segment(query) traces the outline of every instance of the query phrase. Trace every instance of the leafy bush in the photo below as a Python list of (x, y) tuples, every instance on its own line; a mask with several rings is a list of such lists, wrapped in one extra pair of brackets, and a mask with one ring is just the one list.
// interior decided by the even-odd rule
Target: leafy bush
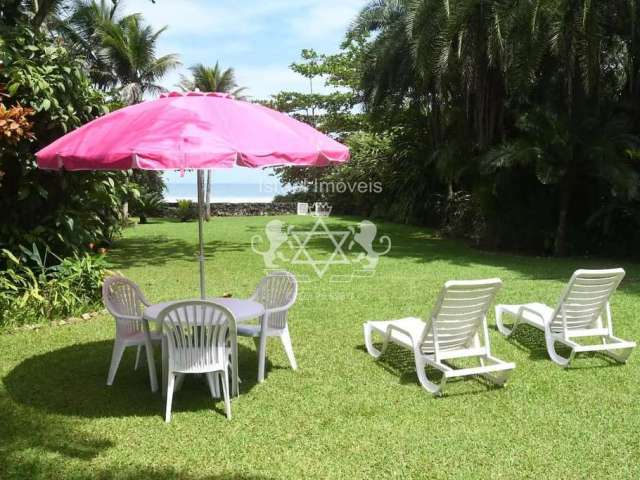
[[(126, 172), (48, 172), (37, 168), (34, 153), (63, 134), (93, 119), (108, 110), (104, 95), (96, 90), (87, 76), (82, 59), (77, 58), (62, 45), (27, 26), (21, 25), (13, 29), (0, 30), (0, 60), (3, 66), (0, 73), (0, 134), (0, 171), (0, 209), (3, 213), (0, 223), (0, 247), (16, 253), (21, 245), (31, 245), (34, 241), (43, 249), (47, 248), (65, 258), (86, 248), (87, 243), (109, 243), (122, 226), (122, 203), (132, 188)], [(0, 258), (0, 269), (6, 263)]]
[(176, 214), (179, 219), (183, 222), (196, 218), (197, 214), (195, 207), (192, 201), (184, 199), (182, 200), (178, 200), (177, 205), (177, 209)]
[(149, 216), (159, 216), (163, 214), (164, 206), (164, 200), (162, 195), (155, 192), (143, 191), (131, 202), (131, 214), (139, 216), (141, 224), (146, 224)]
[(30, 249), (22, 248), (21, 255), (15, 255), (6, 249), (2, 249), (2, 256), (7, 265), (5, 270), (0, 271), (0, 329), (34, 323), (40, 323), (57, 318), (77, 315), (98, 306), (101, 297), (100, 293), (102, 284), (108, 265), (103, 256), (92, 256), (87, 253), (63, 259), (56, 259), (60, 262), (54, 266), (49, 265), (51, 253), (46, 250), (42, 255), (34, 243)]

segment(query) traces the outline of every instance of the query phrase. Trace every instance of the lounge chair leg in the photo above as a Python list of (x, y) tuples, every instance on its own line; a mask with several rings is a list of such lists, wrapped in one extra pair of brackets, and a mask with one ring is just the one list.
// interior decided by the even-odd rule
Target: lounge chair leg
[[(492, 383), (498, 386), (504, 386), (510, 376), (511, 370), (506, 370), (506, 371), (495, 373), (484, 373), (479, 375)], [(487, 365), (486, 358), (480, 355), (478, 358), (481, 367), (485, 367)]]
[(564, 368), (568, 368), (570, 363), (573, 359), (575, 355), (575, 351), (576, 350), (572, 349), (569, 357), (564, 357), (558, 354), (555, 348), (555, 343), (554, 339), (550, 333), (545, 334), (545, 340), (549, 356), (552, 360), (559, 365)]
[[(619, 349), (620, 353), (615, 350), (608, 350), (601, 352), (604, 354), (623, 364), (626, 363), (634, 348), (633, 346), (629, 348)], [(606, 337), (603, 337), (601, 342), (605, 345), (615, 345), (615, 342), (608, 342)]]
[(372, 335), (372, 327), (368, 322), (363, 325), (364, 330), (365, 344), (367, 350), (370, 355), (376, 359), (380, 358), (381, 355), (385, 352), (388, 345), (388, 341), (384, 338), (382, 349), (378, 350), (373, 346)]
[(415, 358), (416, 370), (418, 378), (422, 387), (426, 390), (431, 393), (435, 396), (442, 396), (443, 392), (447, 379), (446, 375), (443, 374), (440, 384), (437, 384), (429, 380), (426, 373), (426, 364), (419, 353), (420, 352), (414, 352)]
[(519, 323), (520, 318), (521, 317), (517, 316), (511, 329), (507, 328), (504, 324), (502, 318), (503, 313), (503, 309), (499, 306), (495, 307), (495, 311), (496, 325), (500, 333), (509, 338), (515, 331)]

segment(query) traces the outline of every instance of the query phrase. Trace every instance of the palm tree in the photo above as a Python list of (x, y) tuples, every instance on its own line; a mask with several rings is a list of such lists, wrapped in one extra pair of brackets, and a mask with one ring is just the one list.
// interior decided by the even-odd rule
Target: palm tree
[(206, 66), (202, 64), (197, 64), (190, 67), (191, 78), (181, 74), (181, 79), (177, 86), (184, 91), (190, 91), (199, 90), (205, 92), (219, 92), (228, 93), (239, 99), (246, 99), (246, 95), (244, 95), (245, 87), (239, 87), (235, 77), (235, 72), (233, 68), (222, 69), (217, 61), (213, 67)]
[(151, 26), (144, 25), (140, 15), (134, 14), (125, 17), (115, 22), (106, 22), (100, 25), (100, 33), (106, 59), (112, 67), (120, 86), (120, 92), (124, 101), (129, 104), (140, 103), (145, 93), (158, 93), (166, 90), (157, 83), (168, 71), (177, 67), (180, 63), (177, 54), (168, 54), (157, 58), (156, 53), (158, 37), (165, 31), (166, 27), (154, 31)]
[[(202, 64), (197, 64), (189, 68), (191, 74), (191, 78), (181, 74), (181, 79), (177, 86), (184, 91), (221, 92), (230, 94), (239, 99), (247, 99), (243, 93), (247, 88), (238, 86), (233, 68), (222, 69), (217, 61), (213, 67), (209, 67)], [(210, 206), (212, 179), (212, 170), (207, 171), (205, 194), (205, 218), (208, 222), (211, 213)]]

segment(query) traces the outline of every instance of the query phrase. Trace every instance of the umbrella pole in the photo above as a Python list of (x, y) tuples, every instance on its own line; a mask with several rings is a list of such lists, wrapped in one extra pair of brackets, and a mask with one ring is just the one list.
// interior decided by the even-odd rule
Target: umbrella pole
[(200, 293), (201, 299), (205, 300), (205, 262), (204, 249), (203, 228), (204, 206), (204, 174), (203, 170), (197, 169), (197, 176), (198, 200), (198, 221), (199, 243), (199, 257), (200, 279)]

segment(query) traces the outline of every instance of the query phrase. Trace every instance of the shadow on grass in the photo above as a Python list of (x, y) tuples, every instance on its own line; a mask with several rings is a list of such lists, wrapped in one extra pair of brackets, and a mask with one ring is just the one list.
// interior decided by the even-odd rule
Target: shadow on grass
[[(91, 418), (102, 417), (153, 416), (163, 417), (165, 400), (160, 393), (152, 393), (149, 386), (148, 372), (145, 365), (133, 371), (135, 348), (127, 348), (119, 368), (113, 386), (106, 386), (106, 377), (113, 345), (109, 340), (74, 345), (28, 358), (19, 364), (3, 379), (7, 391), (13, 400), (21, 404), (52, 413)], [(188, 374), (180, 391), (175, 392), (172, 412), (207, 410), (213, 409), (223, 415), (222, 399), (211, 399), (204, 377)], [(255, 351), (239, 344), (239, 370), (241, 374), (240, 394), (246, 393), (257, 384), (257, 355)], [(156, 357), (156, 366), (160, 377), (160, 359)], [(272, 366), (267, 360), (267, 368)]]
[[(107, 260), (115, 269), (145, 266), (152, 264), (156, 266), (165, 264), (173, 260), (197, 261), (198, 248), (196, 235), (194, 231), (194, 243), (178, 239), (171, 239), (163, 235), (119, 239)], [(205, 245), (205, 256), (209, 259), (215, 258), (215, 253), (228, 252), (244, 252), (252, 248), (249, 243), (217, 241), (207, 241)]]
[[(510, 337), (505, 340), (515, 347), (522, 351), (529, 353), (529, 358), (533, 361), (546, 361), (558, 368), (562, 368), (552, 362), (547, 350), (544, 333), (535, 327), (521, 323), (516, 329)], [(572, 361), (569, 368), (564, 370), (572, 370), (613, 367), (625, 365), (616, 361), (610, 357), (600, 352), (581, 352), (576, 355)], [(571, 350), (568, 346), (557, 342), (555, 345), (556, 352), (565, 358), (569, 356)], [(490, 326), (493, 330), (498, 331), (496, 326)], [(585, 362), (586, 359), (595, 360)]]
[[(561, 293), (562, 285), (568, 281), (573, 271), (579, 268), (606, 268), (621, 266), (627, 269), (627, 275), (620, 288), (624, 292), (640, 295), (640, 277), (633, 262), (595, 258), (547, 258), (485, 251), (472, 248), (463, 241), (439, 238), (431, 229), (376, 221), (378, 239), (387, 234), (391, 240), (391, 250), (380, 258), (379, 275), (385, 274), (385, 263), (390, 259), (399, 259), (431, 266), (437, 262), (464, 268), (483, 266), (505, 271), (488, 272), (484, 275), (499, 275), (508, 283), (506, 288), (521, 280), (542, 280), (559, 282), (557, 296)], [(152, 261), (154, 265), (163, 265), (173, 260), (196, 260), (197, 246), (197, 232), (194, 228), (192, 242), (160, 235), (132, 237), (119, 240), (108, 258), (115, 268), (125, 268), (148, 265)], [(298, 231), (310, 231), (317, 220), (316, 218), (290, 216), (289, 218), (271, 217), (256, 217), (244, 229), (247, 233), (245, 242), (209, 241), (205, 243), (205, 255), (210, 259), (215, 259), (216, 252), (242, 252), (251, 253), (251, 237), (259, 234), (266, 242), (265, 227), (269, 220), (278, 218)], [(324, 219), (329, 229), (336, 230), (356, 229), (360, 218), (344, 216)], [(327, 258), (336, 249), (332, 242), (321, 240), (309, 244), (312, 250), (326, 253)], [(352, 256), (361, 252), (361, 247), (355, 243), (350, 251), (348, 241), (343, 248)], [(374, 250), (383, 248), (375, 241)], [(459, 279), (465, 278), (465, 272), (461, 272)]]
[[(381, 368), (392, 375), (399, 377), (399, 384), (406, 386), (417, 386), (421, 388), (417, 375), (413, 352), (394, 344), (390, 344), (384, 354), (377, 360), (371, 359)], [(450, 397), (471, 394), (485, 393), (489, 391), (502, 389), (485, 378), (480, 376), (467, 377), (453, 378), (448, 380), (444, 393), (444, 397)], [(440, 383), (442, 376), (442, 372), (432, 367), (426, 367), (426, 373), (429, 379), (435, 383)], [(356, 350), (361, 351), (369, 355), (365, 345), (357, 345)], [(375, 344), (376, 348), (381, 348), (382, 344)], [(430, 393), (424, 390), (426, 394), (431, 395)], [(479, 386), (483, 388), (475, 388)]]

